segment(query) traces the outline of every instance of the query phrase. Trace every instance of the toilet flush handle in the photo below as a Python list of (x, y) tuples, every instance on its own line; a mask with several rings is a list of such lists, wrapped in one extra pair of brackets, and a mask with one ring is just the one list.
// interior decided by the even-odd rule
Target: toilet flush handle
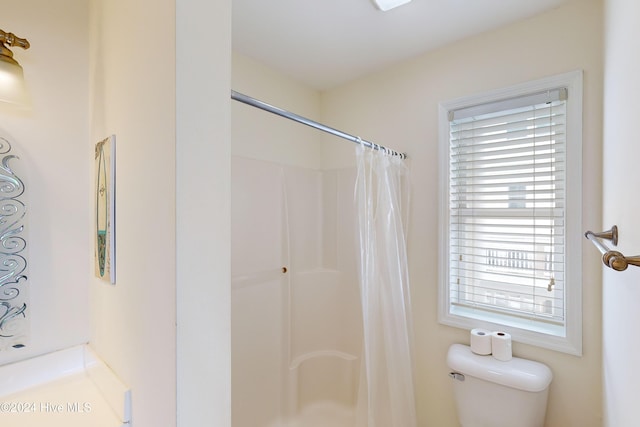
[(459, 381), (463, 381), (465, 380), (465, 376), (463, 374), (456, 372), (450, 372), (449, 375), (451, 378)]

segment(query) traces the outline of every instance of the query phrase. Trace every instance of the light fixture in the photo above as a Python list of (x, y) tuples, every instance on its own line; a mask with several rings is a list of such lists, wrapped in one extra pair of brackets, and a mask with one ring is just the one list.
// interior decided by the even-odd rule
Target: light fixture
[(13, 53), (8, 47), (17, 46), (27, 50), (30, 46), (29, 42), (25, 39), (20, 38), (11, 33), (7, 33), (0, 29), (0, 101), (24, 106), (27, 102), (26, 90), (24, 82), (23, 69), (13, 57)]
[(372, 1), (377, 8), (382, 11), (387, 11), (405, 4), (410, 2), (412, 0), (372, 0)]

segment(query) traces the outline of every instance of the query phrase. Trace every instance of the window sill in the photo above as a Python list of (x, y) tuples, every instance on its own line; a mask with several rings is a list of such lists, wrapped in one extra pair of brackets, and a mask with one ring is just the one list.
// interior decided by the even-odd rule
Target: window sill
[(566, 332), (564, 327), (545, 323), (480, 312), (464, 307), (452, 307), (450, 312), (439, 313), (439, 323), (449, 326), (470, 330), (476, 328), (482, 328), (495, 331), (500, 330), (510, 334), (513, 341), (582, 357), (582, 347), (581, 338)]

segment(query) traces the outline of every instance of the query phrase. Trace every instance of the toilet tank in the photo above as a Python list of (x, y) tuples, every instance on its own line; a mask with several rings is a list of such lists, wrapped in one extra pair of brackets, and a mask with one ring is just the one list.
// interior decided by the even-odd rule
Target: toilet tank
[(543, 427), (545, 419), (549, 385), (552, 379), (551, 370), (544, 364), (515, 357), (507, 362), (500, 361), (492, 357), (473, 354), (469, 346), (453, 343), (448, 352), (447, 363), (452, 372), (454, 396), (459, 422), (462, 427)]

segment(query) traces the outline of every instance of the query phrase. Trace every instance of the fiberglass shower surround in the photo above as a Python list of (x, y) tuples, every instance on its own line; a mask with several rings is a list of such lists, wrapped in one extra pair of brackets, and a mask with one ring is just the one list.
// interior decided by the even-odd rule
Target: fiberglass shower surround
[[(404, 223), (402, 217), (407, 171), (403, 154), (366, 141), (238, 93), (232, 92), (233, 99), (357, 143), (358, 170), (319, 171), (236, 157), (232, 164), (232, 291), (233, 409), (234, 427), (310, 427), (330, 425), (334, 427), (412, 427), (416, 425), (411, 354), (411, 320)], [(353, 189), (356, 182), (356, 205), (353, 199)], [(355, 239), (357, 228), (361, 239)]]
[(277, 426), (307, 426), (319, 422), (336, 427), (353, 427), (358, 387), (362, 335), (355, 252), (354, 221), (337, 221), (340, 217), (353, 218), (353, 184), (356, 173), (352, 170), (319, 171), (234, 156), (232, 163), (232, 403), (234, 427)]

